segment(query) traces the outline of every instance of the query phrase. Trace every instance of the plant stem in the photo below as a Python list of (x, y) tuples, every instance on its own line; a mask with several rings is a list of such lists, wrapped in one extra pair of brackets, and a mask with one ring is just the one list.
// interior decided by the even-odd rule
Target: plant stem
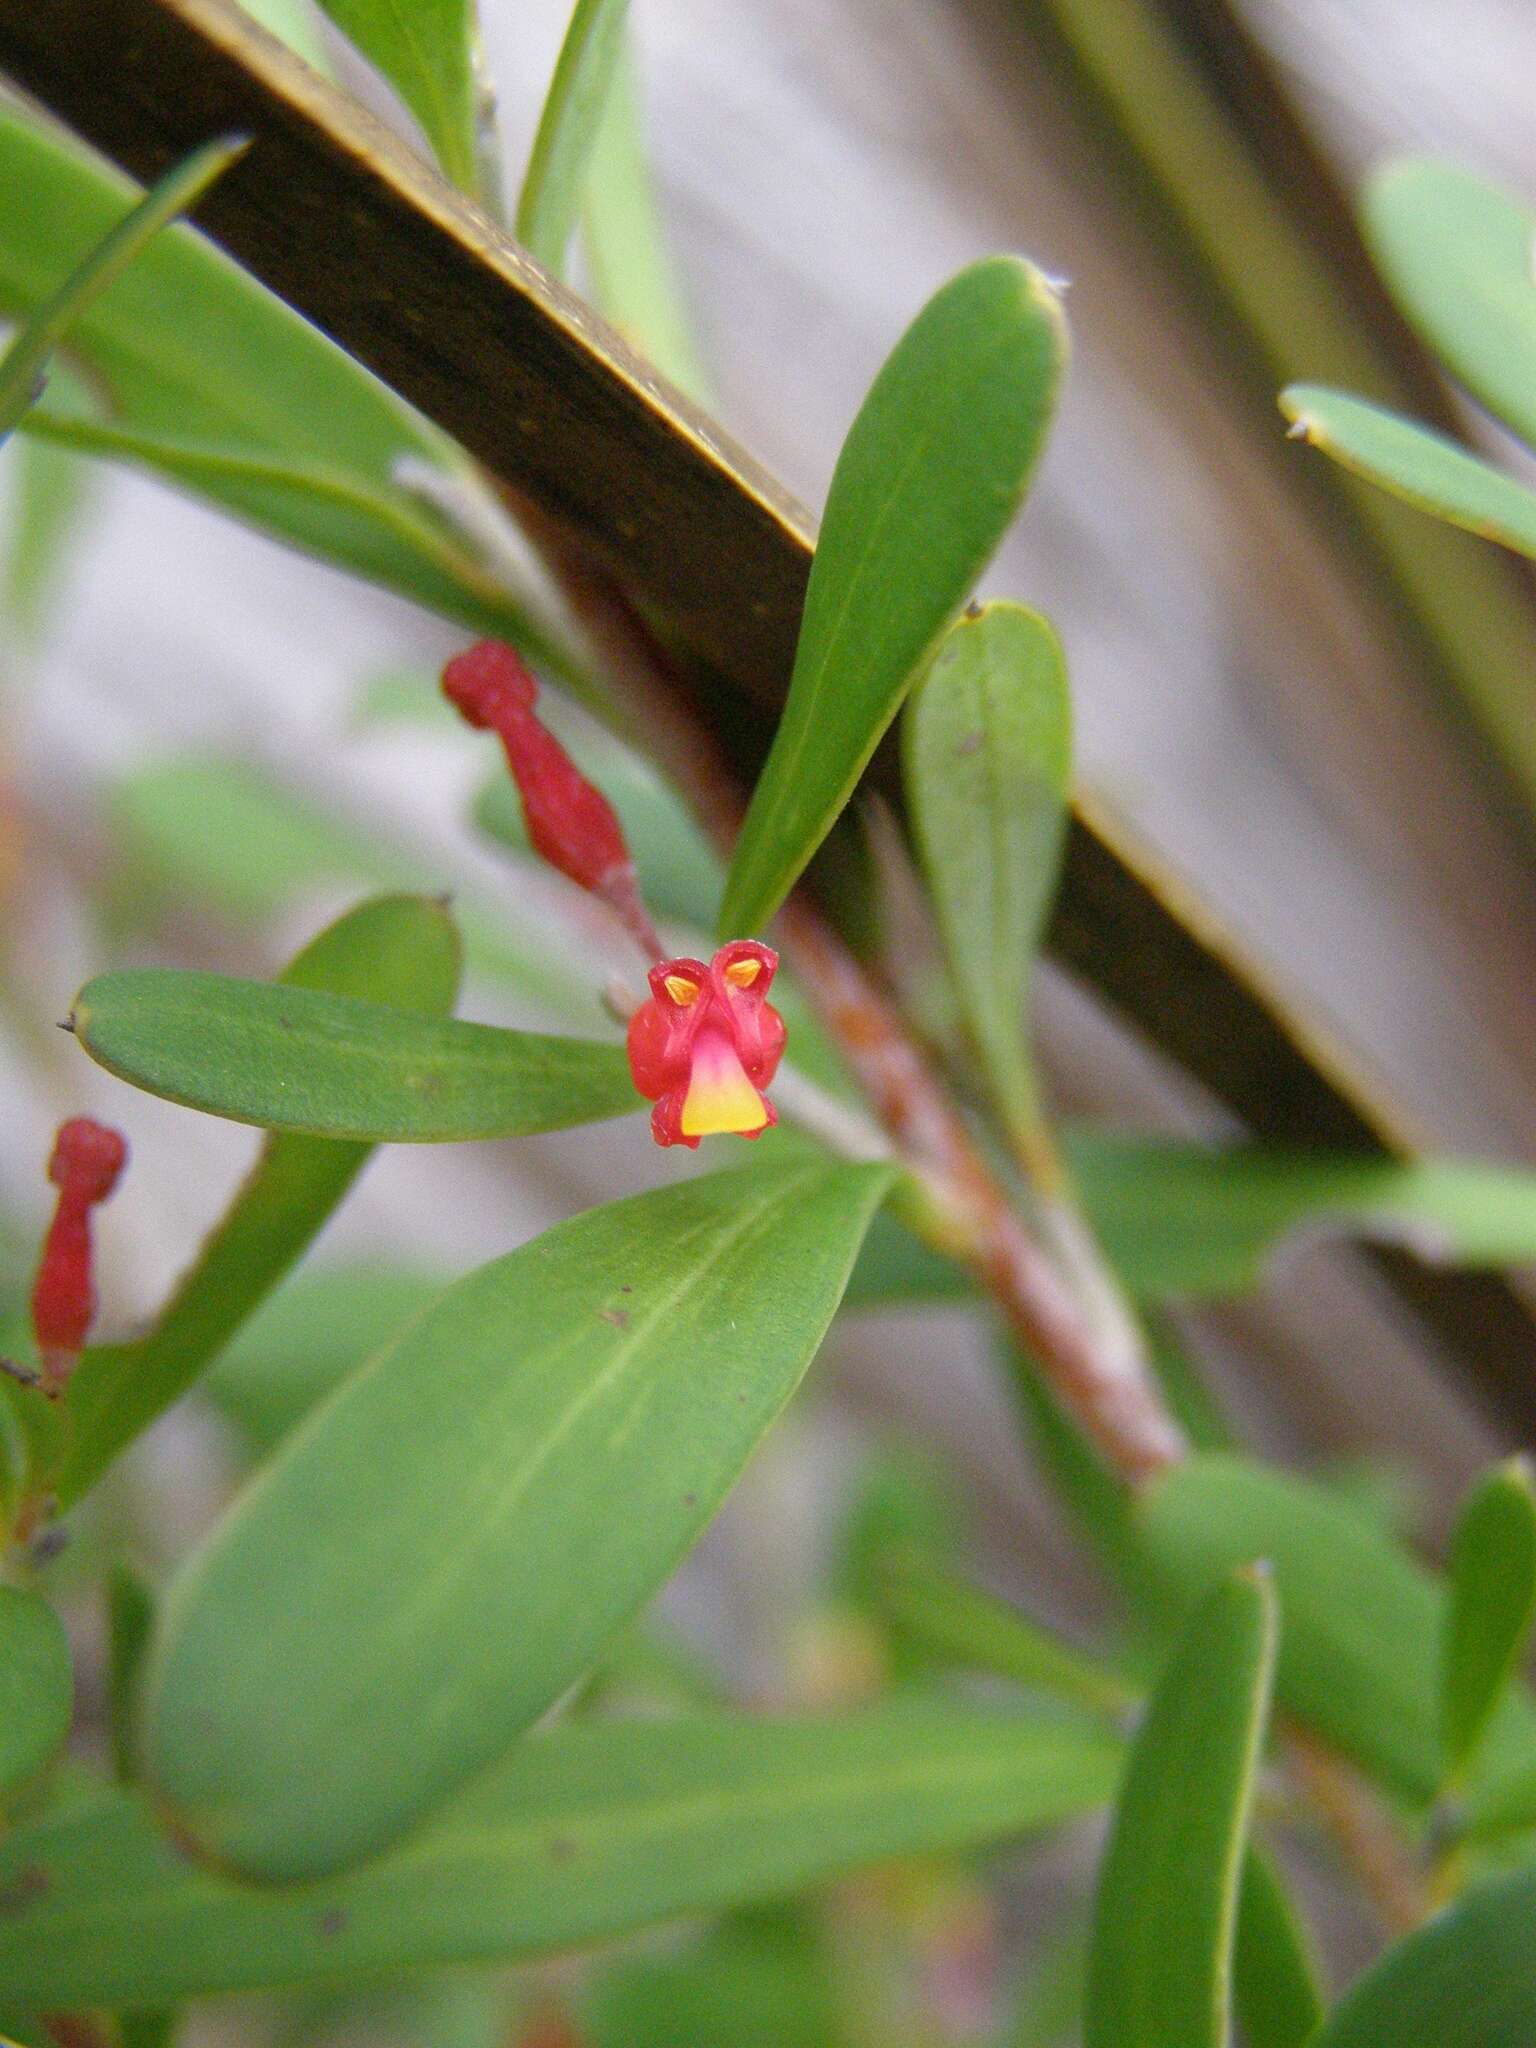
[(1418, 1926), (1429, 1908), (1424, 1889), (1395, 1828), (1351, 1767), (1306, 1729), (1287, 1721), (1282, 1733), (1294, 1773), (1326, 1824), (1342, 1856), (1388, 1932), (1398, 1936)]

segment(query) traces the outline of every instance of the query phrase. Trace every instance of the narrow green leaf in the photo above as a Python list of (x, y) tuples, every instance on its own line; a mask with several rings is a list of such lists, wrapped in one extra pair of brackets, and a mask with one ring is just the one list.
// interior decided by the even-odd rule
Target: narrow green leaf
[(166, 173), (102, 239), (28, 319), (0, 359), (0, 439), (10, 432), (41, 393), (48, 361), (69, 331), (165, 226), (189, 206), (248, 148), (248, 139), (223, 137), (204, 145)]
[[(1432, 1650), (1444, 1633), (1445, 1597), (1437, 1582), (1325, 1487), (1219, 1453), (1200, 1456), (1153, 1482), (1141, 1504), (1140, 1533), (1176, 1606), (1188, 1607), (1238, 1563), (1258, 1555), (1269, 1558), (1285, 1619), (1277, 1676), (1277, 1694), (1294, 1715), (1320, 1732), (1397, 1797), (1420, 1804), (1433, 1799), (1441, 1779), (1439, 1676)], [(1505, 1695), (1467, 1795), (1475, 1815), (1536, 1760), (1536, 1711), (1523, 1691)]]
[(883, 366), (851, 427), (834, 473), (811, 574), (791, 685), (774, 745), (753, 796), (728, 879), (720, 929), (733, 935), (763, 928), (829, 830), (880, 738), (1019, 507), (1050, 423), (1066, 357), (1066, 329), (1057, 294), (1042, 274), (1018, 258), (994, 257), (973, 265), (943, 287), (916, 318)]
[[(73, 1445), (55, 1486), (63, 1505), (72, 1503), (126, 1444), (185, 1392), (250, 1313), (302, 1254), (345, 1195), (370, 1154), (366, 1146), (280, 1133), (269, 1137), (252, 1173), (149, 1334), (131, 1343), (90, 1348), (70, 1388)], [(445, 1016), (456, 1001), (460, 968), (458, 934), (444, 905), (423, 898), (387, 897), (364, 903), (329, 926), (294, 960), (283, 978), (284, 986), (384, 1002), (412, 1015)]]
[[(35, 645), (46, 630), (73, 549), (83, 533), (94, 481), (89, 464), (67, 451), (48, 446), (25, 434), (10, 443), (9, 466), (8, 534), (0, 576), (0, 608), (13, 641), (28, 647)], [(70, 371), (55, 364), (49, 375), (50, 392), (75, 390), (75, 403), (84, 402)]]
[[(171, 475), (229, 512), (469, 626), (516, 639), (525, 623), (454, 529), (395, 481), (397, 464), (407, 456), (468, 489), (474, 471), (453, 443), (184, 223), (165, 229), (73, 324), (67, 352), (109, 407), (113, 429), (136, 438), (146, 461), (158, 441), (181, 449)], [(20, 112), (0, 109), (0, 189), (27, 192), (28, 203), (0, 220), (0, 311), (25, 315), (47, 300), (64, 261), (89, 251), (117, 224), (135, 189), (105, 166)], [(244, 454), (253, 472), (207, 464), (194, 475), (196, 450)], [(355, 496), (311, 492), (314, 472), (349, 479)], [(438, 538), (425, 555), (413, 539), (423, 518)], [(394, 508), (388, 521), (377, 517), (381, 500)]]
[(281, 1452), (172, 1587), (147, 1686), (146, 1751), (152, 1776), (190, 1829), (233, 1866), (270, 1879), (319, 1875), (380, 1848), (501, 1751), (585, 1672), (692, 1545), (798, 1382), (834, 1312), (864, 1228), (890, 1182), (886, 1168), (763, 1166), (673, 1185), (578, 1216), (454, 1286), (389, 1349), (362, 1368)]
[(951, 628), (906, 711), (904, 722), (905, 787), (923, 863), (966, 1021), (975, 1038), (995, 1100), (1010, 1127), (1028, 1143), (1041, 1114), (1029, 1045), (1028, 1004), (1034, 960), (1055, 895), (1065, 841), (1071, 781), (1071, 704), (1061, 643), (1043, 616), (1015, 603), (996, 603), (964, 617)]
[(1376, 405), (1318, 386), (1292, 385), (1280, 393), (1280, 409), (1293, 423), (1291, 434), (1318, 448), (1345, 468), (1376, 483), (1421, 510), (1529, 556), (1536, 556), (1536, 494), (1445, 436)]
[(656, 200), (643, 133), (642, 107), (631, 42), (625, 37), (610, 82), (587, 172), (582, 220), (582, 239), (596, 303), (613, 326), (673, 383), (695, 399), (708, 400), (709, 387)]
[(1117, 1715), (1130, 1704), (1131, 1695), (1119, 1675), (1067, 1643), (1007, 1603), (909, 1551), (887, 1557), (878, 1578), (878, 1602), (885, 1615), (929, 1651), (947, 1661), (1005, 1677), (1029, 1689), (1056, 1696), (1095, 1713)]
[(308, 0), (238, 0), (245, 11), (323, 76), (330, 76), (331, 72), (318, 19)]
[[(300, 1888), (253, 1888), (191, 1864), (154, 1825), (145, 1802), (119, 1791), (0, 1842), (0, 1892), (15, 1908), (0, 1918), (0, 1977), (12, 1998), (44, 2004), (132, 2005), (269, 1985), (343, 1983), (371, 1972), (510, 1960), (557, 1952), (679, 1916), (789, 1895), (861, 1863), (973, 1846), (1058, 1823), (1102, 1805), (1112, 1794), (1122, 1750), (1110, 1737), (1062, 1721), (909, 1702), (832, 1718), (770, 1722), (713, 1715), (662, 1723), (589, 1722), (523, 1741), (411, 1841), (343, 1877)], [(46, 1873), (47, 1887), (16, 1885), (25, 1869)]]
[(1442, 1722), (1446, 1780), (1458, 1779), (1476, 1750), (1492, 1716), (1520, 1664), (1536, 1613), (1536, 1494), (1528, 1461), (1518, 1457), (1488, 1472), (1463, 1507), (1452, 1538), (1449, 1561), (1449, 1591), (1441, 1656)]
[(137, 1697), (142, 1664), (154, 1620), (155, 1599), (147, 1583), (125, 1563), (114, 1564), (107, 1581), (108, 1637), (108, 1683), (113, 1769), (120, 1782), (132, 1783), (135, 1775)]
[(1404, 160), (1387, 166), (1369, 184), (1363, 197), (1363, 224), (1372, 252), (1402, 310), (1455, 376), (1515, 432), (1536, 448), (1536, 284), (1530, 263), (1536, 212), (1464, 168), (1427, 160)]
[(257, 1309), (210, 1371), (206, 1385), (208, 1397), (258, 1451), (270, 1450), (353, 1369), (399, 1332), (446, 1289), (449, 1277), (393, 1264), (355, 1265), (321, 1271), (301, 1271)]
[(73, 1685), (70, 1655), (63, 1629), (51, 1604), (38, 1592), (0, 1583), (0, 1801), (4, 1801), (36, 1775), (59, 1750), (68, 1734), (72, 1711)]
[(1085, 2048), (1227, 2048), (1230, 2034), (1232, 1960), (1250, 1807), (1268, 1716), (1276, 1631), (1274, 1597), (1263, 1571), (1249, 1568), (1220, 1586), (1196, 1609), (1159, 1682), (1133, 1746), (1099, 1880), (1086, 2007)]
[(102, 975), (81, 989), (71, 1014), (81, 1048), (107, 1070), (150, 1092), (217, 1115), (269, 1129), (358, 1142), (443, 1142), (525, 1135), (628, 1114), (639, 1104), (622, 1047), (403, 1013), (390, 1006), (285, 986), (175, 970), (145, 969)]
[(421, 125), (444, 172), (461, 190), (477, 195), (480, 186), (475, 67), (476, 18), (474, 0), (318, 0), (325, 13), (389, 81)]
[(1536, 1257), (1536, 1174), (1492, 1164), (1438, 1159), (1411, 1161), (1243, 1145), (1220, 1150), (1081, 1127), (1067, 1134), (1067, 1150), (1088, 1215), (1125, 1287), (1144, 1299), (1240, 1294), (1259, 1283), (1266, 1260), (1288, 1234), (1299, 1228), (1408, 1243), (1424, 1256), (1471, 1267), (1507, 1267)]
[(1243, 1873), (1233, 1964), (1233, 2001), (1246, 2048), (1304, 2048), (1312, 2039), (1325, 2008), (1308, 1934), (1276, 1866), (1261, 1849), (1250, 1846)]
[(1312, 2042), (1312, 2048), (1527, 2048), (1536, 2037), (1536, 1946), (1530, 1935), (1536, 1916), (1536, 1867), (1530, 1866), (1471, 1886), (1455, 1904), (1394, 1944), (1335, 2007)]
[(588, 171), (612, 85), (623, 52), (628, 0), (576, 0), (538, 127), (517, 208), (515, 232), (522, 245), (554, 275), (563, 275), (568, 247), (580, 214)]

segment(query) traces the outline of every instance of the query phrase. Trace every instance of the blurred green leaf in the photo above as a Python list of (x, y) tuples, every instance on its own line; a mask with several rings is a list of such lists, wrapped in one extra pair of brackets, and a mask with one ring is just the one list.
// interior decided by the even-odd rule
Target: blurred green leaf
[(1306, 441), (1355, 474), (1374, 482), (1425, 512), (1532, 557), (1536, 555), (1536, 494), (1445, 436), (1380, 407), (1319, 386), (1292, 385), (1280, 394), (1281, 409), (1292, 422), (1292, 436)]
[(1248, 1145), (1217, 1149), (1080, 1127), (1068, 1133), (1067, 1149), (1088, 1214), (1123, 1284), (1137, 1296), (1158, 1298), (1237, 1294), (1258, 1284), (1266, 1258), (1288, 1233), (1302, 1226), (1411, 1244), (1421, 1255), (1473, 1267), (1509, 1266), (1536, 1257), (1536, 1174), (1493, 1165), (1452, 1160), (1397, 1161), (1388, 1158), (1297, 1152)]
[(655, 197), (643, 133), (642, 107), (631, 42), (626, 36), (613, 69), (585, 180), (582, 238), (596, 304), (612, 325), (669, 380), (693, 398), (708, 401), (709, 390)]
[(1077, 2048), (1081, 2038), (1083, 2004), (1091, 1929), (1075, 1912), (1031, 1948), (1010, 2022), (1004, 2033), (1004, 2048)]
[(329, 77), (331, 72), (317, 16), (308, 0), (238, 0), (243, 9), (272, 34), (276, 36), (315, 70)]
[(300, 1272), (255, 1311), (209, 1373), (206, 1388), (209, 1398), (258, 1451), (270, 1450), (352, 1370), (398, 1333), (447, 1288), (449, 1276), (417, 1271), (398, 1261)]
[(1457, 1902), (1391, 1946), (1335, 2007), (1316, 2036), (1312, 2048), (1527, 2048), (1536, 2037), (1536, 1947), (1530, 1936), (1536, 1917), (1536, 1865), (1471, 1886)]
[(888, 1619), (943, 1661), (995, 1674), (1099, 1714), (1118, 1715), (1130, 1705), (1131, 1693), (1117, 1674), (1052, 1633), (1014, 1607), (909, 1550), (888, 1555), (879, 1576), (879, 1606)]
[(832, 1965), (827, 1943), (809, 1912), (782, 1908), (739, 1914), (695, 1943), (663, 1956), (621, 1959), (600, 1975), (585, 2005), (582, 2034), (596, 2048), (826, 2048), (839, 2037)]
[[(25, 434), (12, 440), (7, 460), (10, 478), (8, 542), (0, 587), (0, 610), (14, 639), (25, 644), (36, 643), (45, 628), (70, 548), (81, 532), (93, 482), (89, 463)], [(76, 405), (85, 398), (70, 370), (55, 363), (48, 380), (53, 391), (73, 391)]]
[(844, 1308), (871, 1310), (954, 1304), (976, 1299), (976, 1284), (960, 1266), (917, 1239), (895, 1216), (884, 1210), (875, 1220), (858, 1260), (845, 1297)]
[(628, 0), (576, 0), (537, 130), (516, 212), (515, 232), (522, 245), (555, 276), (563, 276), (568, 247), (581, 211), (587, 175), (616, 71), (623, 52)]
[(1518, 1457), (1492, 1469), (1477, 1486), (1458, 1517), (1451, 1544), (1441, 1670), (1444, 1759), (1447, 1781), (1454, 1781), (1467, 1766), (1522, 1659), (1536, 1612), (1536, 1498), (1529, 1463)]
[(953, 625), (906, 710), (903, 727), (905, 787), (923, 863), (965, 1018), (976, 1041), (994, 1098), (1011, 1130), (1028, 1144), (1041, 1115), (1029, 1043), (1029, 995), (1034, 961), (1056, 891), (1065, 839), (1071, 783), (1071, 706), (1064, 660), (1057, 635), (1043, 616), (1015, 603), (995, 603)]
[(640, 1106), (623, 1047), (405, 1013), (391, 1006), (287, 986), (177, 970), (146, 969), (101, 975), (82, 988), (71, 1010), (76, 1039), (94, 1061), (139, 1088), (216, 1115), (274, 1130), (362, 1142), (438, 1142), (520, 1136), (627, 1114)]
[(1373, 254), (1406, 317), (1461, 382), (1514, 432), (1536, 447), (1536, 284), (1530, 267), (1536, 212), (1468, 170), (1446, 163), (1409, 159), (1387, 165), (1367, 186), (1362, 205), (1364, 230)]
[[(149, 1334), (128, 1344), (90, 1347), (70, 1387), (73, 1445), (54, 1486), (65, 1506), (78, 1497), (115, 1455), (186, 1390), (256, 1306), (296, 1261), (336, 1208), (370, 1154), (366, 1146), (280, 1133), (269, 1136), (250, 1175)], [(460, 951), (454, 923), (442, 903), (420, 898), (387, 897), (365, 902), (327, 928), (299, 954), (282, 977), (284, 986), (383, 1002), (414, 1015), (442, 1017), (452, 1011), (459, 989)]]
[[(147, 1801), (115, 1790), (0, 1842), (0, 1892), (16, 1905), (0, 1922), (0, 1979), (16, 2002), (128, 2005), (275, 1984), (345, 1983), (378, 1972), (551, 1954), (676, 1917), (789, 1895), (845, 1870), (894, 1857), (964, 1848), (1056, 1824), (1102, 1805), (1112, 1794), (1122, 1750), (1110, 1737), (1062, 1721), (905, 1702), (835, 1718), (773, 1722), (712, 1715), (663, 1723), (590, 1722), (533, 1737), (517, 1746), (411, 1841), (343, 1877), (301, 1887), (255, 1888), (191, 1863), (153, 1823)], [(29, 1867), (49, 1880), (16, 1896), (16, 1877)]]
[(319, 1875), (377, 1850), (503, 1750), (584, 1673), (690, 1548), (800, 1379), (834, 1312), (865, 1225), (890, 1182), (885, 1168), (787, 1166), (713, 1175), (640, 1195), (576, 1217), (460, 1282), (348, 1382), (279, 1455), (186, 1568), (170, 1594), (147, 1685), (146, 1750), (153, 1779), (188, 1827), (230, 1865), (269, 1879)]
[(171, 168), (103, 237), (23, 323), (0, 360), (0, 440), (8, 434), (42, 393), (48, 361), (72, 328), (169, 222), (193, 203), (249, 146), (246, 138), (219, 137)]
[(154, 1621), (155, 1599), (147, 1583), (126, 1563), (119, 1561), (112, 1566), (107, 1581), (108, 1646), (107, 1675), (113, 1769), (120, 1782), (133, 1783), (135, 1772), (137, 1697), (143, 1657)]
[(1278, 1870), (1263, 1850), (1251, 1845), (1244, 1866), (1233, 1960), (1233, 2002), (1246, 2048), (1303, 2048), (1310, 2042), (1325, 2009), (1308, 1935)]
[(1217, 1587), (1195, 1610), (1160, 1680), (1133, 1745), (1099, 1879), (1086, 2007), (1085, 2048), (1227, 2048), (1231, 2023), (1231, 1972), (1249, 1816), (1268, 1715), (1276, 1636), (1275, 1599), (1263, 1571), (1247, 1568)]
[(446, 176), (462, 190), (475, 195), (480, 187), (475, 60), (476, 17), (474, 0), (317, 0), (325, 13), (381, 72), (419, 122)]
[(771, 752), (755, 790), (728, 879), (719, 929), (729, 936), (763, 929), (827, 833), (885, 730), (1016, 513), (1046, 436), (1066, 358), (1066, 329), (1057, 295), (1043, 275), (1020, 259), (996, 256), (967, 268), (931, 298), (885, 362), (852, 425), (835, 468), (812, 569), (790, 690)]
[[(189, 464), (204, 463), (195, 481), (199, 494), (281, 539), (385, 585), (465, 625), (525, 642), (530, 622), (451, 526), (395, 481), (396, 464), (408, 456), (471, 490), (475, 473), (456, 446), (189, 227), (177, 224), (162, 233), (71, 328), (67, 349), (108, 403), (109, 423), (150, 458), (151, 443), (176, 451), (179, 481), (194, 482)], [(118, 220), (134, 188), (68, 142), (14, 110), (0, 111), (0, 187), (29, 195), (0, 225), (0, 309), (24, 314), (45, 301), (64, 262), (96, 245)], [(80, 414), (50, 403), (42, 409), (41, 430), (81, 435)], [(434, 535), (434, 548), (424, 555), (410, 538), (423, 520)], [(316, 476), (328, 478), (331, 495), (313, 493)], [(381, 524), (376, 508), (385, 501), (393, 511)], [(547, 662), (559, 651), (529, 649)]]
[[(1188, 1607), (1239, 1563), (1260, 1555), (1270, 1560), (1284, 1619), (1276, 1688), (1281, 1701), (1399, 1798), (1426, 1804), (1438, 1790), (1441, 1774), (1439, 1678), (1431, 1646), (1442, 1640), (1446, 1604), (1440, 1585), (1354, 1511), (1320, 1485), (1224, 1453), (1201, 1455), (1154, 1481), (1141, 1501), (1140, 1531), (1177, 1607)], [(1536, 1711), (1523, 1691), (1504, 1696), (1468, 1795), (1474, 1814), (1536, 1760)]]
[(72, 1715), (73, 1683), (69, 1646), (53, 1606), (37, 1591), (0, 1583), (0, 1801), (6, 1801), (40, 1771), (61, 1748), (67, 1736)]

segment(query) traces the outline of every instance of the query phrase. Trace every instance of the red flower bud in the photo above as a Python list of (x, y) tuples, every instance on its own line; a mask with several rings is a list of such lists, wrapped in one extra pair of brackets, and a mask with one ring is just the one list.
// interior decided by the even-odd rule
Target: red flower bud
[(764, 1093), (779, 1064), (785, 1041), (784, 1019), (765, 999), (777, 966), (777, 954), (760, 942), (739, 939), (719, 949), (709, 965), (687, 958), (662, 961), (649, 974), (652, 996), (630, 1018), (627, 1053), (638, 1092), (655, 1102), (650, 1128), (657, 1144), (696, 1148), (702, 1135), (729, 1133), (754, 1138), (777, 1121), (775, 1109)]
[(74, 1118), (60, 1126), (47, 1174), (59, 1191), (55, 1213), (46, 1235), (32, 1294), (32, 1321), (42, 1369), (41, 1386), (51, 1397), (60, 1393), (77, 1363), (97, 1307), (92, 1274), (91, 1210), (111, 1194), (127, 1160), (127, 1146), (120, 1133), (86, 1118)]
[(503, 643), (485, 639), (450, 660), (442, 673), (443, 693), (471, 726), (494, 731), (501, 740), (520, 795), (530, 842), (543, 859), (578, 885), (609, 903), (652, 960), (663, 951), (640, 897), (636, 874), (619, 820), (607, 798), (580, 772), (561, 744), (534, 714), (539, 685), (518, 655)]

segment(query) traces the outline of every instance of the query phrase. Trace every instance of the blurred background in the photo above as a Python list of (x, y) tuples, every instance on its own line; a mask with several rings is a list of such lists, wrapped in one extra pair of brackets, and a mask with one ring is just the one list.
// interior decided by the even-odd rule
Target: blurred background
[[(808, 505), (819, 505), (842, 434), (878, 364), (923, 298), (965, 261), (1016, 248), (1068, 282), (1075, 357), (1062, 417), (1028, 510), (986, 586), (1046, 607), (1060, 624), (1076, 683), (1081, 782), (1129, 819), (1281, 976), (1331, 1020), (1436, 1147), (1536, 1161), (1536, 920), (1530, 819), (1391, 597), (1311, 454), (1286, 442), (1273, 392), (1309, 367), (1307, 309), (1336, 312), (1337, 271), (1297, 266), (1276, 306), (1277, 245), (1245, 227), (1243, 181), (1219, 148), (1195, 157), (1197, 189), (1231, 229), (1218, 247), (1187, 230), (1134, 140), (1136, 120), (1178, 128), (1159, 55), (1122, 44), (1118, 114), (1082, 54), (1124, 27), (1120, 6), (1000, 0), (634, 0), (645, 125), (713, 409)], [(58, 1117), (85, 1108), (122, 1126), (133, 1145), (132, 1191), (103, 1217), (107, 1320), (126, 1331), (162, 1297), (255, 1151), (253, 1134), (156, 1102), (99, 1074), (54, 1027), (81, 981), (105, 965), (161, 960), (265, 974), (380, 874), (472, 902), (532, 974), (476, 973), (467, 1015), (599, 1026), (603, 931), (572, 956), (552, 953), (540, 907), (562, 883), (494, 856), (468, 823), (488, 755), (430, 710), (432, 674), (461, 634), (127, 471), (12, 444), (0, 458), (10, 520), (3, 642), (10, 767), (28, 855), (10, 877), (12, 941), (1, 1044), (11, 1111), (0, 1127), (4, 1225), (25, 1252), (44, 1216), (42, 1165)], [(1003, 1421), (1006, 1396), (973, 1315), (936, 1309), (842, 1319), (803, 1396), (665, 1602), (668, 1626), (715, 1683), (754, 1701), (838, 1697), (858, 1688), (862, 1645), (826, 1589), (858, 1506), (907, 1483), (952, 1497), (979, 1575), (1071, 1630), (1099, 1618), (1105, 1590)], [(1536, 15), (1518, 0), (1249, 0), (1238, 15), (1187, 0), (1152, 10), (1174, 53), (1328, 255), (1324, 175), (1347, 195), (1385, 154), (1438, 153), (1536, 195)], [(1277, 1454), (1346, 1471), (1431, 1544), (1473, 1467), (1505, 1441), (1353, 1254), (1315, 1239), (1283, 1249), (1258, 1298), (1174, 1318), (1245, 1428)], [(509, 1145), (381, 1152), (311, 1261), (453, 1274), (583, 1206), (671, 1173), (640, 1121)], [(182, 1404), (126, 1462), (78, 1547), (129, 1544), (149, 1569), (180, 1553), (228, 1495), (262, 1421), (231, 1379), (225, 1399)], [(1221, 1130), (1211, 1108), (1058, 972), (1043, 995), (1048, 1071), (1063, 1105), (1154, 1129)], [(943, 2023), (902, 2016), (875, 2038), (913, 2043), (994, 2039), (995, 1911), (958, 1871), (914, 1877), (895, 1917), (932, 1973)], [(561, 0), (482, 0), (514, 190), (568, 16)], [(291, 2015), (243, 2004), (211, 2011), (197, 2038), (449, 2039), (444, 2014)], [(1034, 1939), (1092, 1854), (1085, 1842), (1032, 1869), (1008, 1908)], [(1366, 1940), (1317, 1868), (1307, 1878), (1341, 1967)], [(336, 71), (408, 131), (388, 92), (333, 40)], [(1319, 158), (1292, 157), (1266, 95), (1279, 92), (1306, 124)], [(305, 1362), (280, 1318), (254, 1348)], [(851, 1945), (885, 1924), (850, 1893)], [(1522, 458), (1470, 413), (1466, 428), (1517, 468)], [(938, 1477), (914, 1476), (906, 1447), (921, 1444)]]

